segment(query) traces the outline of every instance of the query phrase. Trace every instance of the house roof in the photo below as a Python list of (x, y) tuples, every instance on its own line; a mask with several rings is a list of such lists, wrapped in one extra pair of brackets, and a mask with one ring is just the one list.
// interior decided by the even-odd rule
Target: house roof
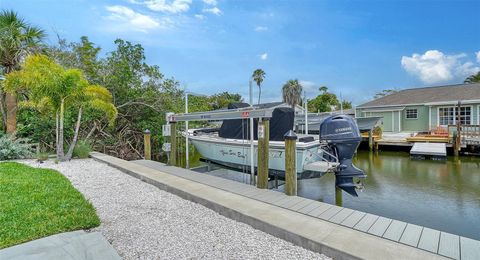
[(377, 107), (390, 106), (410, 105), (417, 104), (423, 104), (449, 102), (476, 100), (480, 100), (480, 83), (473, 84), (464, 84), (430, 87), (406, 89), (368, 102), (357, 107), (360, 108)]

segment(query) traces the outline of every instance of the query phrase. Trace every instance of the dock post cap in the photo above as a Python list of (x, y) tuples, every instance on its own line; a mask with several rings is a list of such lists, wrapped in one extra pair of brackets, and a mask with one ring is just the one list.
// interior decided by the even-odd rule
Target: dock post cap
[(144, 134), (150, 134), (151, 133), (149, 129), (145, 129), (144, 132)]
[(285, 139), (288, 140), (296, 140), (297, 138), (297, 136), (293, 130), (289, 130), (284, 136)]

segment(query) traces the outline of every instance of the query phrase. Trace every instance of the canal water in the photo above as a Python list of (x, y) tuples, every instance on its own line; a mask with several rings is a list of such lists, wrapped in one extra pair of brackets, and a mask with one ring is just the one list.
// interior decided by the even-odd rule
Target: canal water
[(472, 157), (460, 157), (459, 161), (451, 157), (443, 162), (428, 160), (411, 160), (408, 153), (383, 151), (377, 154), (366, 151), (359, 151), (354, 162), (357, 167), (364, 170), (368, 176), (365, 181), (365, 189), (359, 193), (359, 197), (353, 197), (343, 191), (340, 196), (336, 195), (334, 184), (334, 177), (331, 173), (318, 179), (299, 180), (298, 185), (298, 195), (304, 197), (357, 210), (428, 227), (475, 239), (480, 240), (480, 158)]

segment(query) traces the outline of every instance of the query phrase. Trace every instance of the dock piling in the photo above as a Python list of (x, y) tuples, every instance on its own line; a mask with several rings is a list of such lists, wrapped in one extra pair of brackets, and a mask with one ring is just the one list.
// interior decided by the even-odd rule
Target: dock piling
[(146, 129), (144, 132), (144, 159), (147, 160), (151, 160), (151, 134), (150, 130)]
[(296, 159), (296, 145), (297, 135), (291, 130), (284, 135), (285, 141), (285, 194), (291, 196), (297, 196), (297, 182)]
[(177, 147), (176, 128), (176, 122), (170, 122), (171, 127), (170, 144), (171, 142), (170, 153), (170, 160), (169, 165), (174, 166), (176, 166)]
[(371, 130), (368, 132), (368, 136), (369, 150), (372, 151), (373, 151), (374, 146), (373, 137), (373, 130)]
[(258, 126), (258, 154), (257, 152), (258, 160), (258, 173), (257, 188), (264, 189), (268, 188), (268, 182), (269, 160), (269, 131), (270, 123), (268, 119), (264, 117)]

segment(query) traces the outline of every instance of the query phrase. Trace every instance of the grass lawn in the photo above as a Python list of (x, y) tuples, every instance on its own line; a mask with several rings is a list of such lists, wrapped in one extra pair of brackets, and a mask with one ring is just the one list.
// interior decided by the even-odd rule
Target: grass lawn
[(0, 249), (57, 233), (95, 227), (99, 225), (100, 221), (92, 204), (85, 199), (83, 195), (72, 186), (69, 180), (60, 173), (54, 170), (33, 168), (19, 163), (9, 162), (0, 163)]

